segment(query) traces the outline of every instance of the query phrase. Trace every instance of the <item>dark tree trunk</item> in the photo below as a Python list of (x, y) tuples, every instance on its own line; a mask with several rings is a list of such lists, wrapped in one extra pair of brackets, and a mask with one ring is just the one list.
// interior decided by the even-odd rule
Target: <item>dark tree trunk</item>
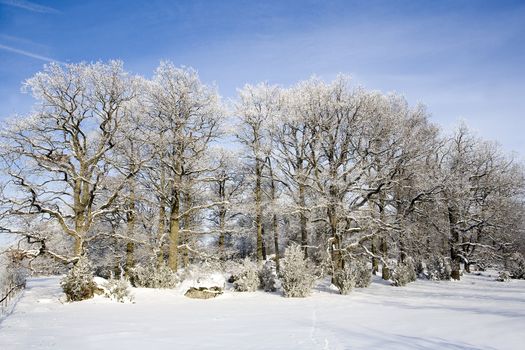
[(461, 259), (457, 251), (457, 245), (460, 239), (459, 232), (457, 227), (458, 219), (458, 215), (457, 211), (453, 206), (449, 205), (448, 208), (448, 213), (450, 232), (450, 247), (451, 269), (452, 269), (451, 274), (452, 279), (460, 280), (460, 265)]
[[(383, 257), (383, 258), (386, 262), (388, 259), (388, 247), (386, 239), (382, 238), (381, 241), (381, 253)], [(391, 277), (391, 272), (388, 266), (386, 266), (383, 262), (382, 271), (382, 279), (385, 280), (389, 280)]]
[[(379, 259), (375, 257), (372, 257), (372, 272), (375, 276), (378, 273), (379, 269)], [(372, 238), (371, 249), (372, 253), (375, 255), (373, 256), (377, 256), (379, 252), (377, 246), (377, 238), (373, 237), (375, 238)]]

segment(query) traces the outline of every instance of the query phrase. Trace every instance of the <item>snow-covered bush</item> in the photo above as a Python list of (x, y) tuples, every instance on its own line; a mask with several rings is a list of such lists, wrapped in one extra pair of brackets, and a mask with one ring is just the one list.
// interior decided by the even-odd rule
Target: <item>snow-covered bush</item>
[(207, 292), (212, 292), (217, 295), (222, 293), (226, 284), (226, 279), (222, 270), (221, 269), (221, 264), (213, 263), (204, 263), (202, 264), (193, 264), (180, 271), (179, 277), (181, 282), (177, 289), (185, 293), (191, 290), (197, 291), (199, 290), (203, 290)]
[(21, 266), (17, 266), (19, 267), (13, 267), (9, 270), (10, 278), (13, 284), (14, 285), (23, 288), (25, 288), (28, 275), (28, 270)]
[(86, 257), (81, 257), (69, 272), (61, 281), (61, 285), (63, 290), (66, 295), (68, 301), (79, 301), (92, 298), (96, 289), (96, 285), (93, 280), (93, 276), (91, 270), (91, 265), (89, 261)]
[(451, 274), (451, 279), (456, 280), (460, 280), (462, 274), (460, 262), (454, 259), (455, 260), (450, 260)]
[(339, 290), (341, 294), (347, 294), (354, 288), (364, 288), (369, 286), (372, 280), (371, 267), (368, 266), (368, 262), (363, 259), (355, 259), (351, 260), (345, 261), (345, 268), (334, 273), (333, 279), (333, 283)]
[(175, 288), (179, 281), (178, 277), (166, 264), (162, 263), (157, 267), (152, 263), (145, 266), (138, 265), (130, 271), (131, 280), (132, 280), (135, 287), (152, 288), (163, 288), (168, 289)]
[(316, 268), (316, 275), (318, 278), (322, 278), (328, 275), (332, 274), (332, 266), (333, 264), (331, 255), (328, 248), (322, 246), (318, 249), (314, 250), (309, 256), (311, 260)]
[(368, 262), (362, 259), (356, 260), (351, 260), (350, 265), (354, 271), (355, 277), (355, 288), (364, 288), (368, 287), (371, 283), (372, 279), (371, 267), (368, 266)]
[(429, 259), (426, 265), (427, 270), (425, 275), (428, 279), (435, 280), (451, 280), (451, 267), (448, 259), (442, 256), (433, 256), (429, 258)]
[(277, 277), (275, 263), (270, 260), (265, 263), (259, 273), (260, 283), (261, 287), (267, 292), (272, 292), (276, 291), (276, 279)]
[(233, 276), (233, 285), (235, 290), (241, 292), (252, 292), (257, 290), (260, 284), (258, 268), (256, 263), (252, 261), (248, 258), (245, 258), (241, 266), (240, 270), (237, 274)]
[(4, 256), (0, 256), (0, 291), (4, 287), (12, 287), (21, 288), (25, 287), (26, 280), (27, 276), (27, 269), (20, 265), (10, 262), (9, 259)]
[(27, 269), (20, 265), (17, 259), (4, 253), (0, 255), (0, 299), (5, 299), (0, 305), (0, 319), (2, 314), (10, 305), (9, 301), (15, 297), (19, 292), (19, 291), (25, 287), (27, 273)]
[(309, 268), (308, 262), (304, 257), (304, 253), (299, 245), (295, 244), (288, 247), (285, 251), (284, 258), (279, 262), (281, 263), (280, 274), (281, 284), (283, 291), (284, 297), (305, 297), (310, 294), (316, 278)]
[(427, 273), (427, 265), (425, 261), (421, 259), (417, 261), (416, 268), (416, 273), (419, 278), (428, 278)]
[(491, 262), (487, 261), (479, 261), (474, 265), (477, 271), (485, 271), (491, 266)]
[(133, 300), (133, 296), (129, 287), (129, 282), (124, 279), (117, 279), (111, 278), (105, 283), (104, 288), (104, 295), (108, 298), (115, 300), (122, 303), (127, 301), (132, 302)]
[(339, 290), (341, 294), (345, 295), (350, 293), (355, 286), (356, 273), (356, 269), (354, 269), (350, 266), (347, 263), (344, 268), (339, 270), (334, 273), (333, 279), (333, 283)]
[(499, 271), (498, 278), (497, 276), (496, 281), (503, 282), (507, 282), (511, 280), (511, 274), (507, 271), (501, 271), (500, 273)]
[(417, 277), (416, 270), (412, 259), (407, 259), (406, 261), (395, 266), (392, 273), (391, 277), (393, 286), (404, 286), (409, 283), (416, 281)]
[(218, 270), (218, 271), (222, 271), (225, 275), (228, 282), (233, 283), (235, 278), (240, 272), (242, 269), (242, 260), (234, 259), (230, 260), (225, 260), (220, 262), (220, 264), (217, 264)]
[(514, 253), (507, 259), (506, 263), (506, 267), (507, 269), (510, 273), (511, 277), (515, 279), (525, 279), (525, 259), (523, 255), (517, 252), (515, 253)]

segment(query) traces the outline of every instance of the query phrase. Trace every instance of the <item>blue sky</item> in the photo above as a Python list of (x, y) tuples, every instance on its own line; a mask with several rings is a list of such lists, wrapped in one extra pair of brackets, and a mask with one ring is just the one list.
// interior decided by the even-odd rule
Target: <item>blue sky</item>
[(160, 1), (46, 1), (0, 0), (0, 118), (29, 112), (32, 102), (29, 97), (20, 93), (21, 82), (41, 69), (48, 60), (69, 62), (122, 59), (130, 71), (149, 77), (161, 59), (168, 59), (179, 65), (191, 66), (198, 70), (204, 82), (216, 82), (223, 97), (235, 97), (236, 87), (260, 81), (288, 85), (315, 74), (325, 79), (332, 79), (340, 72), (350, 74), (356, 82), (370, 89), (403, 93), (411, 103), (421, 102), (427, 105), (434, 121), (448, 131), (463, 120), (483, 137), (496, 140), (508, 151), (516, 151), (522, 158), (525, 153), (525, 1), (317, 1)]

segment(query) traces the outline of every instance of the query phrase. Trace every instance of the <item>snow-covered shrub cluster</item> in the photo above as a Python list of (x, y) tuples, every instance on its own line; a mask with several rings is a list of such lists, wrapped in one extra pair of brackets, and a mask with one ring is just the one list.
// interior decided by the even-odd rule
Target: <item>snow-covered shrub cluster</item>
[(9, 302), (21, 289), (25, 287), (27, 272), (25, 268), (16, 263), (14, 263), (12, 259), (4, 254), (0, 254), (0, 299), (5, 298), (4, 302), (0, 304), (0, 317), (5, 308), (1, 307), (10, 306)]
[(4, 256), (0, 256), (0, 292), (3, 287), (15, 286), (20, 288), (25, 287), (25, 284), (27, 276), (27, 271), (24, 267), (10, 263), (8, 259)]
[(404, 286), (409, 283), (416, 281), (417, 277), (416, 269), (412, 259), (408, 259), (404, 262), (400, 263), (395, 266), (392, 272), (391, 278), (393, 286)]
[(260, 282), (259, 275), (258, 267), (256, 263), (252, 261), (248, 258), (245, 258), (242, 263), (239, 272), (233, 276), (233, 285), (235, 290), (241, 292), (251, 292), (256, 291), (259, 287)]
[(426, 270), (424, 273), (425, 277), (432, 280), (451, 280), (451, 266), (447, 258), (440, 256), (436, 255), (429, 258), (426, 264)]
[(423, 279), (428, 278), (427, 273), (427, 263), (422, 259), (418, 259), (415, 265), (415, 269), (417, 276), (418, 277)]
[(224, 273), (221, 269), (222, 268), (221, 264), (213, 263), (207, 263), (203, 264), (193, 264), (184, 269), (179, 271), (180, 284), (176, 288), (184, 293), (192, 289), (203, 289), (213, 291), (220, 294), (224, 289), (226, 284), (226, 280)]
[(371, 282), (371, 270), (368, 265), (367, 261), (360, 259), (353, 259), (345, 262), (344, 268), (339, 270), (335, 272), (332, 279), (333, 283), (339, 290), (341, 294), (349, 294), (354, 287), (359, 288), (364, 288), (369, 286)]
[(118, 279), (110, 278), (104, 285), (104, 295), (108, 298), (115, 300), (122, 303), (127, 301), (132, 302), (134, 298), (132, 294), (130, 289), (130, 285), (128, 281), (124, 279)]
[(501, 271), (500, 273), (499, 271), (498, 277), (496, 279), (497, 281), (502, 282), (506, 282), (511, 280), (511, 274), (507, 271)]
[(163, 263), (156, 267), (153, 263), (151, 263), (144, 266), (140, 265), (137, 266), (130, 271), (131, 280), (132, 280), (135, 287), (152, 288), (167, 288), (165, 289), (175, 288), (179, 281), (178, 277), (167, 265)]
[(512, 278), (517, 279), (525, 279), (525, 259), (523, 255), (517, 252), (515, 253), (514, 253), (507, 259), (506, 263), (506, 267)]
[(368, 264), (368, 262), (362, 259), (358, 259), (356, 260), (352, 260), (350, 263), (354, 271), (355, 275), (355, 288), (365, 288), (369, 286), (372, 281), (372, 277), (371, 268)]
[(270, 260), (265, 263), (262, 267), (260, 271), (259, 270), (260, 286), (267, 292), (273, 292), (277, 290), (276, 282), (277, 276), (275, 264), (274, 262)]
[(68, 301), (79, 301), (92, 298), (96, 289), (96, 285), (93, 279), (92, 268), (89, 260), (85, 257), (81, 257), (69, 272), (61, 281), (61, 285), (63, 290), (66, 295)]
[(328, 275), (331, 275), (333, 271), (333, 266), (332, 257), (327, 246), (323, 245), (318, 249), (313, 251), (309, 256), (312, 262), (316, 267), (316, 274), (318, 278), (322, 278)]
[(356, 270), (347, 264), (343, 269), (340, 269), (334, 273), (333, 279), (333, 283), (339, 290), (341, 294), (345, 295), (350, 293), (355, 286), (356, 282)]
[(284, 297), (305, 297), (309, 295), (315, 282), (315, 276), (308, 265), (308, 261), (304, 257), (304, 253), (299, 245), (294, 244), (285, 249), (284, 257), (280, 262), (281, 264), (280, 273), (281, 284)]

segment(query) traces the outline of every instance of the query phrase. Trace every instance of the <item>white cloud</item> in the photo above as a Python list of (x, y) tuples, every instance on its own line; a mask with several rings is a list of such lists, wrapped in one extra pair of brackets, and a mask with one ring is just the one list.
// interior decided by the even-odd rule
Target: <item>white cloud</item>
[(19, 8), (27, 10), (32, 12), (45, 13), (60, 13), (60, 11), (50, 7), (37, 4), (29, 1), (23, 0), (0, 0), (0, 3), (5, 5)]
[(0, 50), (4, 50), (7, 51), (21, 55), (32, 58), (40, 60), (47, 62), (54, 62), (63, 63), (63, 62), (56, 60), (52, 58), (36, 54), (28, 51), (22, 50), (8, 46), (0, 44)]

